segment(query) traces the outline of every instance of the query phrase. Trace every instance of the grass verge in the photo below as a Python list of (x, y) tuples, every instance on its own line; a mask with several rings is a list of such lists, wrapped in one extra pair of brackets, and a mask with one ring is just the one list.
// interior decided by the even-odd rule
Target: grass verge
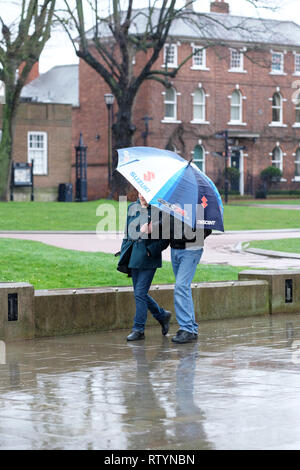
[(300, 238), (292, 238), (290, 239), (268, 240), (260, 241), (256, 241), (250, 242), (248, 248), (257, 248), (267, 250), (275, 251), (292, 253), (296, 253), (300, 254)]
[[(0, 256), (1, 260), (0, 271), (0, 282), (27, 282), (31, 284), (37, 289), (72, 288), (104, 286), (123, 286), (132, 285), (131, 279), (116, 270), (118, 259), (111, 254), (84, 252), (59, 248), (33, 241), (9, 239), (3, 238), (0, 244)], [(195, 275), (194, 282), (214, 281), (237, 280), (239, 272), (247, 267), (235, 267), (224, 265), (208, 265), (200, 264)], [(174, 278), (171, 262), (164, 262), (162, 268), (157, 270), (153, 284), (174, 284)]]

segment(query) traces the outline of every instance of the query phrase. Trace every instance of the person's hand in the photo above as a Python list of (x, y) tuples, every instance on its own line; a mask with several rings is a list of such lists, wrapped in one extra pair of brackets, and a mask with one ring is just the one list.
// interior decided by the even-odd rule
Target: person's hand
[(141, 228), (140, 230), (142, 233), (146, 233), (150, 234), (152, 231), (152, 220), (149, 224), (145, 223)]

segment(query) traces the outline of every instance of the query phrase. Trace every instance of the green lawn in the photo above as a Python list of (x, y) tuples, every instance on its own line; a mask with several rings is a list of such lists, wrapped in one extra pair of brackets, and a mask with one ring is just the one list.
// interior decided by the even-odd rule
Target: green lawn
[(274, 251), (279, 251), (291, 253), (299, 253), (300, 255), (300, 238), (294, 238), (290, 239), (270, 240), (259, 241), (255, 241), (251, 242), (250, 243), (249, 247), (262, 249)]
[[(72, 202), (68, 203), (58, 202), (0, 202), (0, 231), (20, 230), (31, 231), (39, 230), (86, 231), (95, 231), (98, 223), (102, 220), (105, 226), (98, 228), (101, 230), (118, 230), (120, 225), (124, 229), (124, 203), (119, 209), (119, 202), (103, 200), (91, 201), (84, 203), (78, 203)], [(105, 224), (105, 220), (110, 220), (110, 225)], [(119, 214), (123, 209), (123, 214)], [(127, 206), (125, 205), (125, 213)]]
[[(126, 210), (127, 204), (123, 204), (119, 215), (119, 203), (114, 201), (100, 200), (83, 203), (41, 202), (0, 202), (0, 231), (13, 230), (61, 230), (94, 231), (98, 226), (98, 230), (123, 230), (125, 221)], [(268, 229), (300, 228), (300, 211), (268, 208), (261, 208), (229, 204), (225, 206), (224, 215), (225, 230), (245, 230)]]
[[(0, 282), (28, 282), (38, 289), (67, 288), (74, 288), (100, 286), (122, 286), (131, 285), (131, 279), (116, 270), (118, 259), (113, 255), (101, 253), (91, 253), (68, 250), (47, 245), (39, 242), (9, 239), (3, 238), (0, 243)], [(237, 280), (239, 271), (246, 269), (246, 267), (234, 267), (222, 265), (199, 265), (193, 282), (233, 280)], [(175, 282), (170, 262), (163, 262), (163, 268), (157, 270), (153, 284), (167, 284)]]
[(262, 199), (264, 200), (259, 199), (255, 199), (235, 200), (229, 201), (229, 204), (236, 205), (241, 205), (239, 204), (248, 205), (258, 204), (261, 205), (300, 205), (300, 199), (294, 199), (296, 198), (292, 199)]

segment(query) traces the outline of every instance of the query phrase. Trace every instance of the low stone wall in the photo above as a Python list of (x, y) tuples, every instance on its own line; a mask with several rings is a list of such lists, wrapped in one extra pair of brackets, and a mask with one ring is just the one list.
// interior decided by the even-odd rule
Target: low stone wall
[[(36, 337), (70, 334), (112, 329), (131, 328), (135, 312), (135, 306), (133, 290), (130, 286), (121, 288), (109, 288), (66, 290), (41, 290), (35, 292), (35, 315)], [(196, 315), (198, 321), (204, 320), (230, 318), (255, 315), (269, 314), (268, 282), (262, 281), (245, 281), (239, 282), (201, 283), (193, 285), (192, 289)], [(162, 306), (168, 310), (174, 311), (174, 286), (167, 285), (163, 286), (153, 286), (150, 290), (150, 295)], [(157, 324), (149, 312), (147, 324)]]
[(250, 280), (257, 279), (267, 281), (269, 286), (269, 307), (270, 313), (300, 313), (300, 271), (294, 270), (246, 270), (239, 273), (239, 280)]
[[(104, 288), (47, 290), (35, 290), (34, 303), (35, 337), (56, 336), (116, 329), (131, 329), (135, 310), (135, 305), (132, 287)], [(264, 281), (239, 281), (238, 282), (194, 283), (192, 289), (197, 321), (257, 315), (264, 315), (269, 313), (268, 283)], [(154, 299), (167, 310), (174, 311), (174, 286), (170, 285), (152, 286), (150, 292)], [(157, 324), (149, 312), (147, 325), (153, 325)], [(172, 321), (176, 322), (174, 313)]]
[(0, 283), (0, 339), (2, 338), (8, 341), (18, 339), (31, 339), (35, 337), (34, 301), (34, 289), (32, 285), (25, 283)]
[[(23, 283), (12, 284), (8, 283), (0, 283), (0, 339), (10, 340), (63, 335), (92, 332), (116, 329), (131, 329), (135, 312), (135, 305), (132, 287), (40, 290), (35, 291), (31, 285)], [(277, 285), (278, 272), (271, 276), (260, 271), (245, 271), (240, 274), (240, 281), (215, 282), (192, 284), (192, 291), (197, 321), (215, 320), (260, 315), (268, 315), (275, 312), (300, 312), (299, 294), (300, 272), (289, 271), (289, 278), (294, 277), (294, 299), (298, 299), (292, 309), (280, 300), (281, 308), (275, 308), (278, 303), (277, 292), (273, 286)], [(163, 307), (174, 312), (174, 285), (169, 285), (151, 286), (150, 294)], [(18, 297), (18, 308), (17, 319), (12, 320), (14, 295)], [(147, 325), (157, 324), (149, 312)], [(176, 323), (175, 312), (171, 322)], [(9, 301), (8, 294), (14, 294)], [(283, 295), (281, 288), (279, 295)]]

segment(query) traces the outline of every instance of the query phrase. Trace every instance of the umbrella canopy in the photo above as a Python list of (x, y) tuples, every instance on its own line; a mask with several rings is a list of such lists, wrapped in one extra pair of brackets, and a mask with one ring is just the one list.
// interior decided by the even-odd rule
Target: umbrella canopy
[(213, 182), (193, 163), (186, 160), (174, 152), (157, 148), (145, 147), (132, 147), (118, 150), (119, 159), (117, 169), (142, 195), (148, 203), (172, 215), (192, 227), (207, 228), (224, 231), (223, 220), (223, 204), (219, 193)]

